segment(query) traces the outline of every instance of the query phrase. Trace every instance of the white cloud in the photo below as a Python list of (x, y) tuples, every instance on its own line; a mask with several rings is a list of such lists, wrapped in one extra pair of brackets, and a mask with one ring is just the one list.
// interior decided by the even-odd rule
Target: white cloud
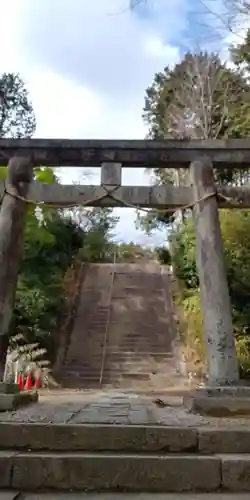
[[(26, 52), (27, 57), (45, 67), (70, 77), (81, 84), (90, 87), (112, 102), (116, 99), (121, 99), (128, 105), (140, 97), (145, 87), (152, 79), (154, 71), (158, 70), (178, 56), (177, 51), (165, 38), (165, 32), (169, 38), (173, 32), (173, 24), (178, 21), (174, 28), (176, 32), (182, 18), (181, 13), (172, 7), (169, 11), (164, 31), (164, 35), (157, 30), (151, 20), (141, 20), (127, 9), (119, 14), (119, 10), (128, 5), (128, 0), (93, 0), (87, 3), (80, 0), (60, 0), (36, 2), (29, 0), (29, 5), (22, 13), (21, 42)], [(148, 41), (157, 38), (161, 51), (156, 54), (147, 51)], [(165, 46), (164, 52), (161, 46)], [(185, 4), (184, 0), (180, 1)]]
[(75, 85), (61, 76), (50, 71), (35, 71), (30, 77), (29, 82), (30, 94), (36, 114), (38, 118), (37, 136), (52, 138), (56, 136), (61, 137), (76, 138), (82, 130), (94, 127), (99, 115), (103, 112), (102, 102), (94, 92), (87, 88)]
[[(166, 10), (166, 0), (158, 0), (158, 4), (151, 11), (151, 17), (140, 18), (127, 10), (120, 10), (128, 4), (127, 0), (93, 0), (89, 2), (81, 0), (60, 0), (35, 2), (31, 0), (1, 0), (1, 20), (0, 43), (5, 48), (1, 55), (0, 71), (19, 71), (29, 90), (33, 103), (37, 119), (37, 137), (95, 138), (144, 138), (146, 131), (141, 119), (145, 89), (152, 81), (154, 73), (161, 70), (168, 64), (172, 64), (179, 59), (179, 49), (171, 43), (171, 38), (184, 25), (187, 0), (177, 0), (172, 4), (163, 23), (162, 15)], [(131, 240), (144, 241), (148, 239), (143, 234), (135, 231), (133, 222), (134, 216), (133, 211), (120, 212), (121, 221), (118, 227), (118, 236)], [(124, 181), (128, 184), (149, 184), (149, 178), (142, 171), (128, 168), (124, 174)], [(63, 176), (64, 182), (75, 181), (79, 176), (79, 169), (64, 169)]]
[(159, 58), (161, 62), (164, 58), (168, 61), (173, 62), (177, 61), (179, 57), (179, 49), (176, 47), (166, 46), (163, 41), (163, 40), (158, 37), (160, 36), (152, 36), (145, 40), (145, 53), (154, 58), (157, 60)]

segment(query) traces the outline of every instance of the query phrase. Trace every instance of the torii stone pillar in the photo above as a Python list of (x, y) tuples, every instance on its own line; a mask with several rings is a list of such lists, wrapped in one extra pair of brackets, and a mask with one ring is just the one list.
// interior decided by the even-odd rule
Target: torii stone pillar
[(23, 157), (13, 157), (8, 164), (8, 175), (6, 183), (6, 192), (3, 197), (0, 210), (0, 382), (3, 381), (8, 343), (8, 337), (11, 319), (14, 307), (15, 294), (22, 251), (22, 239), (25, 221), (26, 205), (25, 201), (17, 197), (26, 198), (29, 187), (33, 177), (33, 168), (30, 160)]
[(193, 187), (194, 203), (198, 202), (193, 206), (193, 213), (196, 235), (196, 249), (197, 263), (200, 285), (200, 292), (208, 366), (208, 386), (229, 386), (239, 383), (239, 373), (233, 331), (231, 306), (224, 259), (223, 246), (220, 227), (216, 195), (199, 202), (203, 197), (216, 192), (213, 173), (213, 166), (209, 158), (205, 157), (193, 162), (190, 167), (191, 181)]
[(24, 198), (26, 197), (33, 177), (33, 168), (30, 159), (22, 157), (13, 157), (8, 164), (8, 175), (6, 183), (6, 190), (3, 196), (0, 212), (0, 412), (8, 410), (11, 411), (22, 405), (32, 403), (38, 401), (38, 395), (37, 391), (28, 391), (20, 392), (19, 386), (6, 378), (5, 367), (8, 344), (8, 338), (11, 320), (14, 307), (15, 295), (22, 250), (23, 233), (24, 229), (26, 209), (27, 205)]

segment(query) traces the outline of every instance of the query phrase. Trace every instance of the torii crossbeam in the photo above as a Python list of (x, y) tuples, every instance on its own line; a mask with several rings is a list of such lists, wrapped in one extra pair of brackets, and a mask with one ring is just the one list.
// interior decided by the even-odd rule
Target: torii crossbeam
[(188, 167), (190, 163), (204, 155), (208, 155), (216, 168), (231, 168), (235, 167), (242, 169), (250, 164), (250, 139), (198, 140), (164, 140), (160, 141), (146, 140), (79, 140), (57, 139), (0, 139), (0, 165), (5, 165), (9, 158), (14, 155), (27, 156), (31, 158), (34, 165), (65, 166), (75, 167), (80, 166), (96, 167), (106, 162), (121, 163), (123, 167), (140, 167), (179, 168)]

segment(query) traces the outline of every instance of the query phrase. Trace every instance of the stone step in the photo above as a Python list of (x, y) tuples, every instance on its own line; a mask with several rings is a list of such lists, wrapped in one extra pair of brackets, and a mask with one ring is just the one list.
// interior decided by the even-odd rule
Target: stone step
[[(152, 452), (199, 452), (199, 447), (198, 434), (195, 429), (187, 428), (159, 426), (118, 425), (76, 424), (51, 424), (49, 425), (41, 423), (18, 423), (0, 422), (0, 449), (32, 450), (55, 451), (99, 451)], [(246, 443), (247, 439), (241, 440), (239, 439), (238, 443)], [(209, 436), (204, 445), (208, 447)], [(250, 443), (250, 431), (248, 442)]]
[[(173, 384), (174, 381), (175, 385), (180, 379), (187, 381), (189, 380), (177, 373), (153, 374), (150, 372), (138, 372), (134, 371), (128, 372), (124, 372), (120, 370), (114, 370), (106, 369), (103, 373), (103, 381), (105, 384), (105, 380), (110, 380), (110, 378), (114, 377), (114, 380), (120, 379), (125, 381), (129, 379), (134, 378), (135, 383), (139, 380), (147, 380), (153, 381), (157, 379), (158, 382), (161, 381), (161, 386), (163, 384), (167, 386)], [(101, 371), (100, 369), (85, 370), (77, 371), (72, 369), (64, 370), (62, 379), (65, 380), (69, 377), (77, 378), (82, 381), (82, 383), (93, 380), (99, 380)]]
[(63, 375), (62, 380), (66, 380), (69, 378), (80, 380), (84, 388), (84, 382), (89, 382), (93, 381), (96, 382), (99, 380), (100, 376), (100, 370), (95, 372), (92, 371), (91, 373), (87, 372), (81, 372), (70, 370), (72, 371), (68, 370), (63, 373)]
[(1, 452), (0, 459), (0, 488), (13, 488), (25, 491), (35, 491), (50, 488), (57, 490), (85, 491), (86, 490), (105, 491), (157, 492), (214, 491), (218, 490), (223, 486), (231, 490), (233, 486), (235, 491), (241, 491), (243, 482), (246, 487), (250, 481), (247, 476), (239, 482), (238, 473), (238, 463), (234, 471), (234, 463), (227, 459), (226, 466), (222, 463), (222, 458), (215, 456), (169, 455), (124, 454), (69, 452), (22, 452), (10, 451)]
[[(161, 371), (159, 372), (155, 371), (151, 368), (152, 369), (143, 369), (139, 367), (137, 370), (135, 366), (128, 369), (109, 365), (109, 366), (104, 367), (103, 374), (108, 376), (113, 375), (116, 377), (124, 375), (124, 377), (130, 376), (132, 374), (139, 375), (144, 376), (142, 375), (153, 377), (157, 376), (167, 381), (169, 377), (179, 378), (179, 375), (176, 370), (166, 369), (166, 372)], [(101, 373), (101, 364), (95, 365), (91, 367), (79, 367), (79, 368), (72, 366), (65, 367), (63, 371), (64, 376), (72, 374), (72, 375), (85, 376), (89, 377), (96, 376)]]
[[(118, 371), (117, 372), (113, 371), (114, 372), (107, 372), (103, 373), (103, 382), (110, 380), (113, 376), (114, 380), (125, 378), (123, 379), (127, 379), (134, 378), (135, 382), (139, 380), (143, 380), (148, 381), (150, 378), (150, 374), (146, 373), (135, 373), (137, 372), (129, 373), (122, 373)], [(88, 371), (84, 372), (70, 371), (69, 370), (64, 373), (64, 380), (68, 377), (74, 377), (81, 381), (84, 387), (84, 382), (91, 381), (98, 381), (100, 378), (100, 370), (95, 372), (92, 371), (91, 373), (87, 372)]]
[(139, 352), (142, 356), (143, 352), (145, 355), (153, 353), (157, 355), (161, 355), (161, 353), (165, 351), (166, 347), (166, 342), (159, 342), (154, 344), (153, 340), (147, 339), (145, 340), (142, 336), (134, 340), (127, 340), (125, 334), (122, 334), (122, 342), (117, 341), (115, 342), (108, 341), (108, 347), (110, 352), (115, 352), (119, 351), (121, 352), (125, 351), (130, 352)]
[[(115, 388), (120, 383), (119, 379), (124, 375), (123, 386), (131, 385), (132, 378), (140, 386), (147, 381), (148, 377), (157, 372), (156, 362), (166, 363), (167, 373), (173, 360), (169, 353), (172, 349), (171, 342), (172, 338), (171, 325), (172, 310), (166, 311), (165, 296), (164, 291), (169, 285), (162, 276), (162, 268), (157, 264), (148, 264), (144, 262), (139, 265), (133, 264), (131, 266), (118, 264), (115, 266), (110, 264), (106, 266), (96, 264), (86, 266), (76, 315), (67, 355), (60, 372), (60, 380), (66, 380), (67, 384), (83, 386), (99, 383), (106, 326), (109, 318), (109, 324), (103, 383), (110, 383), (113, 376)], [(115, 275), (111, 308), (109, 302), (109, 297), (111, 282), (114, 271)], [(142, 360), (143, 356), (155, 359)], [(142, 377), (146, 380), (137, 380)]]
[[(155, 375), (149, 372), (139, 372), (133, 371), (129, 372), (125, 372), (117, 370), (107, 370), (109, 369), (103, 371), (103, 379), (110, 379), (110, 377), (114, 377), (114, 379), (123, 378), (126, 380), (134, 376), (135, 378), (135, 382), (139, 379), (148, 379), (152, 380), (156, 379), (167, 385), (169, 380), (173, 380), (177, 381), (181, 378), (179, 374), (175, 374), (170, 373), (166, 375), (162, 374)], [(82, 380), (99, 380), (101, 370), (99, 369), (94, 370), (94, 369), (90, 370), (80, 371), (67, 369), (63, 373), (63, 379), (66, 379), (68, 377), (76, 377)], [(183, 376), (183, 380), (186, 380)]]
[(1, 451), (0, 460), (0, 488), (15, 488), (24, 491), (35, 491), (50, 488), (61, 491), (65, 490), (78, 491), (102, 491), (151, 492), (161, 493), (190, 491), (195, 492), (234, 491), (232, 492), (250, 491), (250, 455), (212, 455), (178, 454), (138, 454), (70, 452), (36, 452), (32, 451), (16, 453), (16, 450)]
[(226, 454), (231, 455), (235, 453), (243, 456), (250, 457), (250, 428), (229, 427), (225, 428), (211, 427), (202, 427), (197, 429), (183, 426), (173, 427), (158, 425), (78, 424), (57, 424), (6, 422), (0, 422), (0, 450), (14, 449), (18, 450), (65, 451), (99, 451), (137, 453), (143, 452), (180, 453), (207, 455)]
[[(153, 362), (143, 363), (133, 362), (135, 363), (123, 361), (124, 363), (120, 362), (120, 363), (114, 361), (112, 362), (105, 362), (104, 367), (105, 371), (111, 371), (119, 373), (128, 373), (132, 371), (144, 373), (153, 373), (151, 372), (162, 374), (169, 373), (175, 369), (175, 365), (171, 366), (168, 365), (164, 366), (153, 365), (155, 364)], [(84, 372), (97, 371), (101, 369), (102, 359), (98, 360), (93, 360), (92, 363), (76, 362), (68, 363), (64, 365), (64, 371), (79, 371)]]
[[(141, 493), (93, 493), (95, 492), (87, 493), (79, 493), (75, 492), (71, 493), (62, 493), (64, 492), (57, 493), (53, 491), (44, 493), (22, 493), (22, 497), (19, 499), (26, 500), (249, 500), (249, 493), (194, 493), (182, 493), (180, 498), (180, 494), (176, 493), (163, 494), (159, 493), (143, 493), (143, 497)], [(18, 500), (17, 491), (8, 492), (5, 490), (0, 492), (0, 500)]]
[(120, 356), (118, 355), (127, 356), (139, 356), (137, 357), (141, 358), (144, 356), (149, 356), (162, 358), (161, 357), (169, 358), (173, 357), (173, 355), (171, 351), (167, 351), (163, 350), (159, 352), (158, 350), (154, 351), (155, 350), (149, 350), (141, 351), (137, 352), (137, 351), (126, 350), (123, 346), (124, 345), (120, 346), (117, 350), (114, 348), (109, 344), (107, 346), (107, 354), (115, 356)]
[[(173, 355), (169, 352), (165, 352), (159, 348), (159, 351), (155, 350), (144, 349), (140, 350), (133, 346), (120, 346), (120, 348), (116, 348), (119, 346), (111, 346), (107, 343), (106, 352), (106, 357), (113, 358), (116, 360), (120, 358), (122, 359), (127, 359), (145, 361), (162, 361), (166, 360), (173, 359)], [(73, 350), (73, 348), (68, 351), (68, 355), (67, 359), (72, 359), (72, 361), (78, 359), (82, 359), (78, 356), (83, 352), (84, 355), (88, 354), (94, 358), (99, 358), (102, 356), (103, 348), (103, 343), (101, 344), (93, 341), (92, 352), (91, 350), (91, 346), (88, 350), (85, 343), (85, 348), (77, 342)], [(88, 360), (87, 356), (85, 360)]]
[[(146, 373), (140, 373), (132, 372), (134, 373), (111, 372), (103, 372), (102, 385), (109, 384), (113, 380), (116, 385), (119, 384), (121, 388), (131, 387), (131, 383), (133, 383), (134, 388), (138, 387), (138, 391), (142, 384), (147, 382), (150, 388), (158, 386), (159, 389), (165, 387), (172, 387), (174, 382), (175, 388), (180, 378), (180, 377), (169, 375), (165, 378), (161, 377), (160, 384), (158, 378), (155, 382), (153, 375)], [(80, 388), (84, 388), (86, 384), (90, 384), (93, 382), (95, 386), (99, 383), (100, 377), (100, 371), (92, 372), (91, 373), (85, 372), (80, 372), (68, 371), (64, 373), (62, 378), (60, 379), (64, 386), (71, 378), (73, 384), (78, 383)], [(189, 382), (185, 379), (181, 379), (187, 382), (187, 385)]]
[[(129, 373), (131, 371), (138, 372), (138, 371), (147, 373), (168, 374), (174, 372), (176, 369), (176, 363), (169, 363), (159, 365), (159, 364), (150, 363), (146, 364), (139, 361), (127, 363), (126, 361), (122, 362), (110, 362), (104, 361), (104, 367), (105, 371), (109, 371)], [(63, 370), (66, 371), (89, 372), (96, 371), (100, 370), (102, 363), (102, 359), (94, 361), (91, 363), (70, 362), (63, 365)]]
[[(139, 361), (141, 365), (146, 364), (161, 363), (174, 361), (173, 355), (167, 353), (165, 354), (145, 353), (145, 358), (142, 354), (129, 351), (129, 352), (124, 351), (120, 351), (112, 352), (107, 352), (105, 358), (108, 363), (119, 363), (134, 364)], [(71, 352), (68, 355), (67, 359), (64, 364), (64, 368), (65, 367), (72, 364), (79, 366), (83, 366), (86, 364), (92, 366), (96, 362), (101, 362), (102, 358), (102, 352), (97, 353), (92, 355), (92, 353), (89, 358), (82, 359), (80, 353), (76, 349), (75, 353)]]

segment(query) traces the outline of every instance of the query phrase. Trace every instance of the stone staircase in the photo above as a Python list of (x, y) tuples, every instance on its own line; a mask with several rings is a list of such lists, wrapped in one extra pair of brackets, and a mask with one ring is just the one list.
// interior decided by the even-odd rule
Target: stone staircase
[(179, 381), (173, 349), (176, 334), (170, 288), (170, 279), (165, 269), (155, 262), (133, 264), (92, 264), (85, 266), (84, 276), (80, 292), (76, 314), (68, 345), (60, 369), (60, 382), (67, 387), (93, 388), (98, 386), (109, 386), (123, 388), (136, 388), (147, 389), (171, 387)]
[(21, 497), (23, 491), (35, 491), (38, 496), (42, 490), (65, 491), (133, 492), (172, 493), (193, 492), (192, 500), (197, 498), (195, 492), (250, 492), (250, 432), (248, 428), (242, 429), (236, 428), (226, 429), (222, 427), (212, 428), (169, 427), (145, 425), (103, 425), (20, 423), (1, 422), (0, 427), (0, 488), (17, 491)]

